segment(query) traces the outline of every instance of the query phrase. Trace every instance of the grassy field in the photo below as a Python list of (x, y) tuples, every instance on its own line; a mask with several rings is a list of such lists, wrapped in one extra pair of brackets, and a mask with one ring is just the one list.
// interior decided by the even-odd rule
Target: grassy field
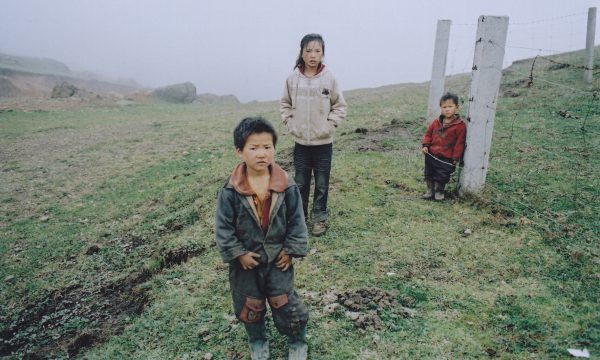
[[(479, 198), (458, 199), (454, 196), (442, 203), (421, 200), (423, 159), (419, 152), (428, 90), (426, 84), (401, 85), (346, 92), (350, 111), (335, 140), (331, 189), (329, 230), (324, 237), (310, 239), (311, 255), (296, 265), (296, 286), (310, 309), (309, 336), (311, 359), (498, 358), (508, 359), (567, 358), (567, 348), (587, 348), (595, 359), (600, 353), (600, 251), (599, 247), (600, 107), (598, 96), (581, 79), (581, 69), (556, 63), (582, 64), (581, 53), (547, 59), (525, 60), (505, 70), (498, 108), (486, 190)], [(0, 234), (0, 356), (8, 358), (36, 357), (104, 359), (249, 359), (243, 328), (233, 317), (226, 270), (213, 243), (213, 218), (216, 192), (236, 163), (230, 131), (245, 116), (262, 115), (275, 122), (282, 133), (276, 102), (238, 105), (148, 105), (74, 109), (62, 111), (0, 111)], [(276, 157), (291, 172), (291, 138), (283, 134)], [(286, 344), (269, 321), (273, 358), (286, 358)], [(449, 78), (447, 87), (467, 99), (469, 78), (465, 75)]]

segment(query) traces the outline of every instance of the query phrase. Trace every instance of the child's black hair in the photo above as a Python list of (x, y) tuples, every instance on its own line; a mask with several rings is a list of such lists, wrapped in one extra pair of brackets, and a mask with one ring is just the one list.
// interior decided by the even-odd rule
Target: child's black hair
[(441, 98), (440, 101), (440, 105), (444, 102), (448, 100), (452, 100), (456, 106), (459, 106), (459, 97), (455, 94), (450, 92), (446, 92)]
[(323, 57), (325, 54), (325, 44), (323, 39), (321, 35), (313, 33), (314, 34), (308, 34), (304, 36), (301, 40), (300, 45), (300, 50), (294, 69), (297, 68), (301, 68), (305, 66), (304, 59), (303, 61), (302, 54), (304, 49), (309, 43), (313, 41), (317, 41), (321, 44), (323, 53)]
[(277, 134), (273, 126), (269, 121), (262, 117), (258, 116), (256, 117), (248, 117), (241, 120), (234, 130), (233, 135), (235, 148), (238, 149), (243, 150), (244, 147), (247, 140), (250, 135), (260, 133), (271, 133), (273, 141), (273, 145), (275, 148), (277, 141)]

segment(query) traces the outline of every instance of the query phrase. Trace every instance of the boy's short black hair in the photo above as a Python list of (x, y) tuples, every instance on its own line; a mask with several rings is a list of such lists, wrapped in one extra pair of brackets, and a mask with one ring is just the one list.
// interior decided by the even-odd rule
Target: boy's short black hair
[(248, 117), (241, 120), (234, 130), (233, 134), (234, 138), (234, 144), (236, 149), (243, 149), (247, 140), (250, 135), (258, 133), (271, 133), (273, 141), (273, 145), (275, 148), (277, 141), (277, 134), (271, 122), (264, 118), (259, 116), (255, 117)]
[(441, 98), (440, 101), (440, 105), (444, 102), (448, 100), (452, 100), (456, 106), (459, 106), (459, 97), (455, 94), (450, 92), (446, 92)]

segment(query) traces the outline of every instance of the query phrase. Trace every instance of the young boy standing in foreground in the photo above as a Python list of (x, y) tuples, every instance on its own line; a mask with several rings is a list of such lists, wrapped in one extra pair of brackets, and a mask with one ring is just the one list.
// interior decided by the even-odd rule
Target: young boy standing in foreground
[(234, 141), (236, 152), (243, 162), (235, 167), (228, 181), (219, 191), (215, 224), (216, 242), (224, 261), (229, 263), (229, 280), (236, 315), (245, 325), (250, 346), (252, 359), (268, 359), (270, 354), (265, 325), (266, 300), (270, 305), (274, 322), (279, 332), (288, 337), (290, 359), (306, 359), (308, 347), (306, 341), (306, 326), (308, 319), (308, 311), (294, 290), (293, 257), (304, 257), (308, 251), (308, 236), (300, 194), (297, 186), (282, 168), (273, 162), (277, 135), (271, 123), (260, 117), (244, 118), (234, 130)]

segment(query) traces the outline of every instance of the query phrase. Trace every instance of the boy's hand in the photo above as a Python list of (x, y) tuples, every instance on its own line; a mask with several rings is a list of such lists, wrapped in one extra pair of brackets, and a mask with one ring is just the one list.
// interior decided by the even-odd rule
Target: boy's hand
[(245, 254), (238, 257), (238, 259), (244, 270), (250, 270), (259, 265), (258, 261), (255, 260), (255, 258), (260, 258), (260, 255), (256, 253), (252, 252), (249, 252)]
[(280, 268), (283, 271), (287, 271), (290, 267), (292, 264), (292, 257), (287, 254), (286, 254), (285, 250), (281, 250), (276, 259), (276, 267)]
[(428, 147), (422, 147), (421, 152), (422, 150), (422, 153), (426, 154), (430, 151), (428, 151)]

